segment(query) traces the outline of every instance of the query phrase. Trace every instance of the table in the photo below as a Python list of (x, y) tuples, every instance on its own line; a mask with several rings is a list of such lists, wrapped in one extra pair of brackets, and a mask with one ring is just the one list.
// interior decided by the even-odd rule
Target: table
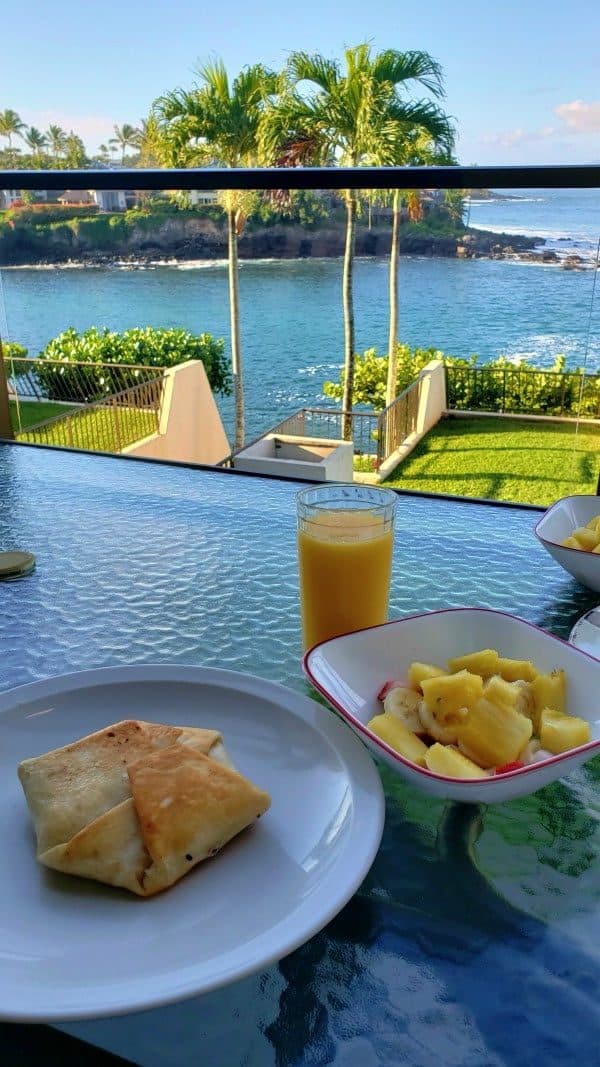
[[(275, 967), (225, 989), (165, 1009), (114, 1019), (63, 1025), (59, 1030), (146, 1067), (178, 1067), (198, 1062), (211, 1067), (261, 1067), (304, 1064), (374, 1065), (523, 1067), (597, 1063), (600, 1044), (598, 906), (600, 891), (600, 758), (532, 797), (488, 809), (442, 803), (412, 789), (381, 767), (387, 801), (386, 827), (377, 860), (358, 893), (326, 929)], [(33, 550), (39, 563), (30, 578), (0, 585), (0, 685), (2, 689), (66, 671), (126, 663), (173, 662), (222, 666), (265, 676), (315, 697), (301, 673), (296, 566), (294, 497), (298, 483), (225, 472), (0, 444), (0, 547)], [(399, 496), (391, 616), (448, 606), (475, 605), (506, 609), (566, 637), (576, 617), (598, 602), (547, 557), (533, 536), (536, 510), (405, 494)], [(22, 1035), (61, 1041), (58, 1032), (0, 1026), (2, 1049), (17, 1049)], [(70, 1063), (67, 1052), (45, 1062)], [(14, 1052), (7, 1064), (29, 1062)]]

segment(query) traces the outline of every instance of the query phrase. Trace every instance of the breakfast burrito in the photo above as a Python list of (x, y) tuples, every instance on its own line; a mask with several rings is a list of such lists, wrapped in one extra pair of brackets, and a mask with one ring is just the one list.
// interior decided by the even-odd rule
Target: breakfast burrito
[(126, 888), (141, 896), (150, 896), (174, 884), (193, 867), (216, 852), (270, 808), (270, 796), (233, 769), (218, 731), (128, 720), (112, 725), (63, 747), (21, 762), (18, 772), (33, 820), (37, 841), (37, 859), (43, 864), (57, 870)]

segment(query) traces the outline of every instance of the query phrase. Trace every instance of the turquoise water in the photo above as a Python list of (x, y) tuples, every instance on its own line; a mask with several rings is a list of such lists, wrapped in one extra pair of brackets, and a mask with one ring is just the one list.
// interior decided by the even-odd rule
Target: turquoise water
[[(401, 305), (400, 335), (411, 344), (432, 345), (454, 356), (476, 353), (485, 361), (502, 354), (549, 366), (558, 352), (566, 354), (569, 365), (600, 369), (600, 284), (593, 301), (594, 269), (572, 272), (551, 266), (506, 261), (435, 259), (402, 256), (400, 270)], [(245, 261), (239, 271), (248, 435), (253, 437), (299, 407), (323, 404), (322, 382), (338, 377), (343, 355), (340, 260)], [(122, 329), (139, 325), (178, 326), (229, 338), (228, 286), (225, 263), (202, 263), (144, 269), (14, 269), (2, 271), (6, 336), (25, 345), (32, 356), (67, 326), (83, 329), (91, 325)], [(569, 231), (572, 241), (584, 242), (589, 255), (596, 223), (600, 234), (600, 195), (577, 194), (579, 199), (540, 192), (527, 201), (494, 201), (471, 206), (471, 221), (500, 228), (519, 233), (532, 226), (555, 225), (554, 235)], [(387, 341), (388, 262), (384, 259), (357, 260), (355, 301), (357, 350), (373, 346), (384, 352)], [(226, 425), (231, 428), (232, 401), (219, 400)]]

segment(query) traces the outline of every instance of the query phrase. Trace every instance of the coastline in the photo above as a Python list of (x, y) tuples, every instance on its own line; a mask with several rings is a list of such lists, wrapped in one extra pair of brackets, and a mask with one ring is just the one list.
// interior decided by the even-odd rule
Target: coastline
[[(225, 231), (209, 220), (198, 220), (195, 225), (186, 225), (170, 220), (150, 231), (146, 228), (134, 229), (127, 238), (112, 240), (109, 247), (92, 244), (89, 236), (59, 229), (47, 234), (14, 231), (10, 245), (0, 249), (0, 268), (49, 269), (103, 268), (108, 269), (147, 269), (185, 264), (220, 264), (227, 261), (227, 240)], [(547, 241), (541, 236), (494, 232), (470, 226), (457, 233), (439, 232), (417, 225), (400, 228), (400, 256), (417, 256), (426, 258), (493, 259), (519, 259), (542, 264), (561, 264), (566, 258), (554, 250), (543, 248)], [(339, 225), (305, 228), (295, 225), (250, 228), (239, 239), (238, 251), (240, 262), (263, 260), (336, 259), (344, 257), (345, 226)], [(355, 257), (389, 258), (391, 247), (391, 230), (389, 226), (360, 226), (356, 230)]]
[[(225, 227), (206, 217), (170, 217), (135, 224), (125, 234), (111, 225), (115, 217), (96, 216), (93, 225), (108, 218), (108, 233), (90, 231), (85, 226), (72, 228), (62, 225), (47, 231), (45, 227), (16, 227), (0, 244), (0, 269), (60, 269), (151, 270), (163, 267), (194, 269), (225, 266), (227, 262), (227, 236)], [(556, 267), (573, 271), (591, 269), (595, 261), (574, 242), (564, 238), (564, 248), (543, 234), (511, 232), (474, 225), (444, 230), (422, 223), (404, 223), (400, 230), (399, 256), (438, 259), (487, 259)], [(296, 224), (250, 225), (238, 239), (239, 262), (342, 259), (345, 251), (345, 225), (338, 220), (310, 226)], [(391, 248), (391, 228), (389, 224), (369, 226), (362, 222), (356, 227), (355, 258), (389, 259)]]

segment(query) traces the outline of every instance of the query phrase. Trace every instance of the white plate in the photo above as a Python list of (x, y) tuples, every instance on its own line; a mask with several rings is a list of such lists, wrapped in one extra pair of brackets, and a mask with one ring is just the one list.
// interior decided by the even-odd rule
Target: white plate
[(600, 607), (595, 607), (578, 619), (571, 631), (569, 638), (570, 643), (575, 647), (600, 660)]
[[(347, 902), (366, 875), (377, 851), (383, 830), (384, 804), (380, 779), (367, 751), (346, 727), (312, 701), (272, 682), (226, 670), (163, 665), (99, 669), (34, 683), (0, 695), (0, 845), (4, 868), (0, 882), (0, 1019), (45, 1021), (113, 1015), (164, 1004), (219, 987), (280, 959), (320, 930)], [(256, 826), (233, 841), (214, 859), (200, 865), (167, 892), (148, 900), (96, 883), (51, 872), (36, 862), (31, 821), (16, 771), (18, 762), (127, 717), (177, 724), (219, 728), (237, 769), (271, 793), (272, 807)]]
[[(390, 765), (398, 774), (432, 795), (468, 802), (495, 803), (526, 795), (565, 775), (574, 767), (587, 761), (600, 751), (600, 713), (597, 694), (600, 689), (600, 662), (543, 630), (507, 613), (477, 608), (445, 610), (409, 617), (326, 641), (309, 651), (305, 657), (304, 668), (313, 685), (338, 709), (350, 725), (376, 755)], [(425, 661), (444, 666), (448, 659), (484, 648), (494, 648), (507, 657), (532, 660), (537, 669), (544, 672), (563, 667), (567, 675), (567, 710), (590, 721), (592, 742), (516, 771), (480, 779), (466, 780), (436, 774), (405, 759), (368, 729), (367, 722), (383, 709), (376, 696), (387, 679), (405, 679), (411, 660)]]

